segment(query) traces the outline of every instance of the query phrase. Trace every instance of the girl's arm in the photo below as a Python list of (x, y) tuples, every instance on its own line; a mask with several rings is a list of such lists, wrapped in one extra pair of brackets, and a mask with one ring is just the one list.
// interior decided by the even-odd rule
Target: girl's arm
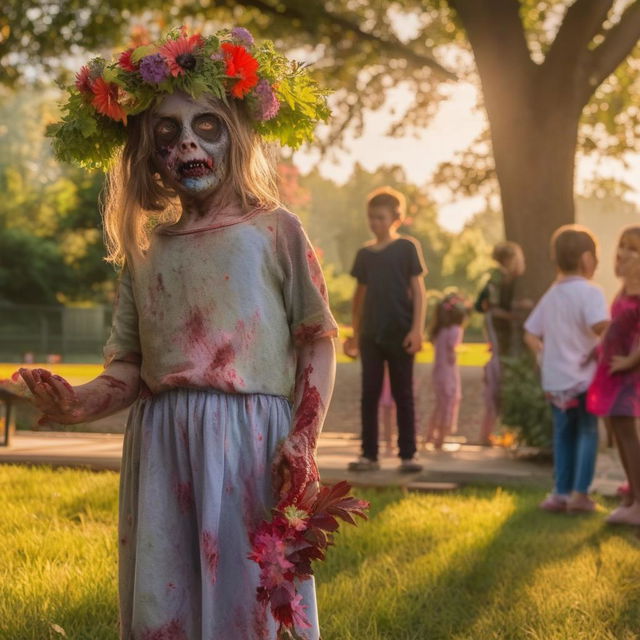
[(612, 357), (609, 369), (611, 374), (618, 373), (634, 369), (640, 365), (640, 348), (637, 348), (627, 355), (626, 356), (618, 355)]
[(422, 274), (421, 275), (411, 277), (410, 285), (413, 303), (413, 316), (411, 329), (403, 341), (403, 346), (408, 353), (413, 354), (421, 350), (424, 337), (424, 330), (426, 310), (426, 293)]
[(317, 439), (322, 427), (333, 389), (335, 374), (335, 351), (332, 338), (323, 338), (299, 347), (297, 351), (298, 361), (297, 367), (292, 430), (281, 446), (273, 464), (274, 488), (285, 505), (294, 504), (303, 494), (309, 484), (317, 481), (319, 477), (315, 456)]
[(352, 301), (352, 320), (353, 336), (345, 339), (344, 350), (345, 354), (353, 358), (358, 357), (360, 328), (366, 290), (366, 284), (358, 283), (355, 290)]
[(134, 363), (121, 361), (114, 361), (108, 365), (100, 376), (84, 385), (72, 386), (63, 378), (43, 369), (20, 369), (19, 373), (32, 394), (32, 402), (43, 414), (39, 424), (55, 423), (62, 424), (73, 424), (92, 421), (112, 414), (127, 407), (138, 397), (140, 382), (140, 366)]
[(528, 331), (525, 331), (524, 336), (524, 341), (527, 346), (536, 356), (542, 352), (543, 346), (543, 342), (540, 336), (538, 336)]

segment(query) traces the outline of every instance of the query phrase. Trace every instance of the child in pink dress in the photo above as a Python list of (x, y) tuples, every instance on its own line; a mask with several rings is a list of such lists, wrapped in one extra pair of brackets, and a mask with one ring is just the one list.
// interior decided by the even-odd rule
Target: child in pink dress
[(629, 492), (623, 496), (623, 503), (608, 516), (608, 523), (640, 525), (640, 441), (637, 430), (637, 418), (640, 413), (640, 225), (624, 229), (619, 241), (615, 265), (615, 274), (622, 279), (622, 288), (611, 306), (611, 323), (603, 339), (596, 375), (588, 391), (588, 409), (599, 416), (608, 416), (629, 484)]
[(433, 326), (430, 332), (430, 339), (433, 344), (435, 353), (433, 372), (433, 385), (435, 402), (433, 410), (428, 422), (424, 443), (433, 443), (435, 449), (441, 449), (446, 436), (456, 432), (461, 393), (461, 385), (456, 353), (456, 346), (461, 343), (464, 331), (463, 326), (470, 308), (458, 294), (452, 293), (444, 297), (437, 305)]

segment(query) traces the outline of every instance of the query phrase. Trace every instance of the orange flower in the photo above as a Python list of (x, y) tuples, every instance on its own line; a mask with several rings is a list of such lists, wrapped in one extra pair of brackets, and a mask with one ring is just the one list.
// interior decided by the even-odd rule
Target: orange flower
[(169, 40), (159, 49), (159, 53), (164, 57), (170, 70), (172, 76), (184, 75), (185, 69), (192, 69), (195, 64), (192, 53), (195, 49), (203, 43), (202, 35), (196, 34), (189, 37), (185, 36), (175, 40)]
[(92, 104), (98, 112), (116, 121), (122, 121), (126, 126), (127, 120), (126, 112), (118, 102), (119, 92), (119, 86), (113, 83), (107, 83), (102, 77), (98, 77), (93, 83), (91, 88), (94, 95)]
[(133, 72), (137, 71), (138, 67), (132, 60), (131, 57), (134, 49), (127, 49), (120, 54), (118, 61), (119, 66), (126, 71)]
[(233, 86), (231, 90), (232, 95), (237, 98), (243, 98), (258, 82), (257, 70), (260, 63), (241, 45), (235, 45), (229, 42), (225, 42), (220, 46), (225, 55), (226, 71), (226, 75), (232, 78), (238, 78), (237, 82)]

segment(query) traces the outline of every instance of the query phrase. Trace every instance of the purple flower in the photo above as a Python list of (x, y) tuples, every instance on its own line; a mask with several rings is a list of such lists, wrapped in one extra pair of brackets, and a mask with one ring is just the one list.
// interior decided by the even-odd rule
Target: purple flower
[(160, 84), (169, 75), (170, 71), (163, 56), (159, 54), (144, 56), (140, 62), (139, 69), (142, 79), (149, 84)]
[(248, 47), (252, 47), (254, 43), (254, 39), (252, 35), (246, 28), (242, 27), (235, 27), (231, 29), (231, 34), (232, 38)]
[(270, 120), (276, 116), (280, 108), (280, 104), (274, 93), (270, 83), (265, 79), (261, 79), (255, 87), (255, 92), (259, 100), (259, 109), (258, 118), (263, 121)]

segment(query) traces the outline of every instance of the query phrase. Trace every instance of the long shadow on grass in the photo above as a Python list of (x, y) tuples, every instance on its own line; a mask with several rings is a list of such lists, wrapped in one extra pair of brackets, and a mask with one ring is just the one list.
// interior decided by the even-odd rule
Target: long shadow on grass
[[(570, 518), (544, 513), (537, 510), (536, 505), (541, 496), (539, 492), (527, 490), (511, 493), (514, 511), (496, 531), (487, 545), (474, 548), (465, 548), (450, 558), (450, 567), (433, 580), (415, 581), (403, 591), (392, 619), (376, 618), (374, 625), (380, 635), (375, 637), (400, 639), (421, 638), (428, 640), (459, 638), (474, 638), (473, 631), (474, 623), (490, 608), (507, 612), (512, 603), (518, 602), (532, 574), (545, 565), (570, 558), (587, 546), (598, 545), (603, 532), (598, 516), (590, 516), (592, 524), (586, 524), (579, 518)], [(398, 571), (411, 571), (412, 558), (405, 558)], [(504, 638), (511, 637), (507, 626), (504, 635), (496, 628), (491, 638)], [(491, 494), (481, 489), (475, 497)], [(455, 499), (465, 499), (463, 494)]]

